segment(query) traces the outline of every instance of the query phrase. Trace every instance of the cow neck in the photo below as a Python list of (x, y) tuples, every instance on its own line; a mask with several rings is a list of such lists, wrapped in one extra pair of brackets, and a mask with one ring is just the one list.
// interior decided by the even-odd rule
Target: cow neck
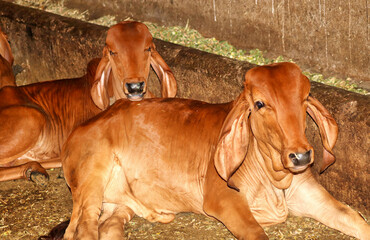
[(248, 152), (246, 161), (254, 162), (258, 163), (264, 174), (275, 187), (281, 189), (285, 189), (290, 186), (292, 181), (293, 175), (289, 170), (285, 169), (280, 170), (276, 170), (273, 168), (272, 161), (281, 161), (281, 154), (271, 147), (270, 146), (268, 152), (261, 151), (255, 138), (253, 137), (251, 138), (250, 147), (251, 148)]
[(267, 226), (273, 224), (284, 221), (288, 214), (288, 210), (284, 195), (282, 188), (285, 183), (282, 182), (288, 179), (282, 179), (279, 181), (275, 180), (271, 174), (267, 174), (268, 170), (263, 167), (264, 159), (261, 159), (261, 154), (255, 151), (254, 141), (252, 141), (246, 157), (243, 163), (231, 178), (231, 179), (240, 190), (246, 197), (251, 210), (258, 223), (263, 226)]

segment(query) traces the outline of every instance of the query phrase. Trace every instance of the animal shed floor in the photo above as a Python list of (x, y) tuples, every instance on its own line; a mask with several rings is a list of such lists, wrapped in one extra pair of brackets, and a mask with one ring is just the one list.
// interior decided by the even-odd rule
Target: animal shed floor
[[(20, 180), (0, 182), (0, 239), (5, 240), (24, 240), (37, 239), (38, 236), (46, 234), (52, 227), (70, 217), (72, 206), (71, 196), (63, 178), (58, 178), (59, 169), (52, 171), (48, 171), (50, 175), (50, 180), (46, 187), (42, 187), (28, 181)], [(185, 239), (192, 240), (205, 239), (209, 240), (218, 239), (235, 239), (223, 225), (217, 221), (204, 216), (188, 213), (177, 214), (177, 216), (174, 221), (168, 224), (151, 223), (137, 216), (127, 224), (125, 233), (127, 239)], [(328, 240), (349, 239), (354, 239), (315, 221), (307, 218), (293, 217), (289, 217), (285, 223), (280, 224), (265, 228), (266, 232), (271, 239), (324, 239)]]

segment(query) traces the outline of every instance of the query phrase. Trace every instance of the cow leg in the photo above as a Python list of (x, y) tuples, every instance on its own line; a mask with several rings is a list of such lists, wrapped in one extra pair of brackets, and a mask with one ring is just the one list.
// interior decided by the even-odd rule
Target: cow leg
[(30, 180), (40, 185), (45, 185), (49, 177), (48, 173), (46, 171), (41, 165), (40, 163), (34, 161), (30, 161), (30, 162), (17, 166), (0, 168), (0, 181), (14, 180), (17, 179), (25, 178)]
[(207, 215), (211, 216), (222, 222), (232, 233), (236, 237), (239, 239), (246, 239), (250, 240), (255, 239), (268, 239), (268, 238), (263, 229), (256, 221), (249, 207), (246, 197), (242, 194), (233, 189), (229, 188), (225, 182), (219, 177), (212, 167), (213, 174), (207, 174), (204, 191), (204, 196), (203, 209)]
[(347, 206), (339, 202), (326, 191), (314, 178), (309, 168), (304, 173), (295, 175), (292, 182), (291, 187), (286, 190), (286, 196), (288, 207), (291, 213), (295, 215), (310, 217), (315, 219), (330, 227), (338, 230), (346, 234), (362, 239), (370, 240), (370, 227), (358, 213)]
[(0, 182), (3, 181), (13, 180), (25, 178), (34, 182), (38, 185), (44, 185), (48, 182), (49, 176), (45, 169), (56, 168), (61, 167), (61, 162), (59, 158), (57, 159), (53, 159), (42, 161), (37, 162), (32, 160), (24, 159), (25, 163), (16, 166), (10, 167), (0, 167)]
[(32, 162), (24, 164), (21, 166), (13, 168), (7, 170), (8, 167), (13, 167), (12, 162), (17, 162), (17, 159), (26, 153), (34, 147), (39, 139), (45, 124), (45, 118), (42, 113), (35, 109), (36, 108), (21, 106), (17, 106), (13, 107), (9, 107), (1, 109), (0, 110), (0, 181), (1, 181), (25, 178), (31, 179), (30, 176), (39, 174), (47, 179), (47, 174), (44, 168), (39, 164)]
[(73, 200), (73, 208), (71, 216), (70, 221), (64, 235), (64, 240), (73, 240), (74, 238), (74, 233), (75, 233), (81, 210), (79, 202), (77, 202), (74, 198)]
[[(71, 189), (73, 202), (73, 210), (70, 223), (66, 231), (65, 236), (65, 240), (81, 240), (85, 239), (92, 240), (98, 240), (98, 223), (103, 201), (104, 190), (109, 180), (108, 176), (112, 170), (113, 166), (113, 153), (110, 151), (105, 151), (105, 147), (100, 144), (100, 151), (99, 151), (93, 155), (87, 154), (91, 152), (88, 148), (81, 148), (72, 144), (74, 146), (69, 148), (68, 154), (67, 158), (63, 161), (63, 168), (66, 180)], [(96, 146), (91, 147), (96, 148)]]
[(125, 206), (117, 206), (116, 204), (104, 203), (103, 206), (103, 213), (99, 220), (99, 240), (112, 240), (117, 239), (119, 240), (124, 239), (124, 225), (131, 220), (135, 213), (129, 208)]
[(72, 190), (73, 206), (73, 210), (69, 226), (66, 230), (65, 234), (64, 239), (69, 240), (98, 240), (98, 221), (101, 210), (102, 203), (103, 197), (103, 190), (102, 186), (99, 182), (95, 181), (91, 181), (91, 184), (86, 184), (80, 194), (76, 194), (76, 192)]

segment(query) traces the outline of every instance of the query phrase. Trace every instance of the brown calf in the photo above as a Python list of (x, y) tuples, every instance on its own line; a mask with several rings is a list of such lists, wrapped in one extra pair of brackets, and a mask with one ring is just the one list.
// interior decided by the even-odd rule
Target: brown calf
[(210, 104), (194, 100), (174, 99), (150, 99), (140, 102), (118, 101), (106, 111), (76, 129), (70, 136), (63, 148), (62, 159), (65, 178), (72, 192), (73, 208), (71, 220), (64, 236), (65, 239), (123, 239), (123, 226), (136, 214), (150, 221), (170, 222), (178, 212), (193, 212), (211, 216), (219, 220), (239, 239), (268, 239), (261, 226), (284, 222), (289, 211), (295, 214), (311, 217), (345, 233), (363, 239), (369, 239), (370, 228), (358, 213), (333, 198), (312, 176), (310, 166), (314, 160), (314, 150), (305, 137), (306, 111), (317, 122), (325, 149), (323, 170), (334, 162), (333, 147), (336, 141), (338, 131), (336, 122), (320, 102), (310, 95), (310, 83), (294, 63), (280, 63), (253, 68), (246, 75), (244, 90), (236, 100), (223, 104)]
[(170, 69), (156, 50), (150, 32), (144, 24), (136, 22), (124, 22), (115, 25), (108, 30), (105, 47), (103, 51), (103, 58), (91, 60), (87, 68), (87, 74), (80, 78), (45, 82), (19, 87), (5, 87), (0, 90), (0, 181), (22, 178), (27, 178), (35, 181), (44, 179), (37, 176), (47, 176), (45, 169), (57, 167), (61, 167), (60, 154), (61, 148), (71, 131), (79, 125), (108, 107), (111, 102), (121, 98), (127, 98), (134, 101), (141, 100), (147, 92), (147, 80), (151, 64), (162, 82), (162, 97), (174, 97), (176, 93), (176, 81)]

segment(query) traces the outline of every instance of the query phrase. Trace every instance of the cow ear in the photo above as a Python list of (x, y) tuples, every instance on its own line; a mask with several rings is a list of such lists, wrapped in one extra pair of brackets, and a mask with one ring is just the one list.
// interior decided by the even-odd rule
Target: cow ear
[(328, 167), (335, 162), (335, 158), (334, 154), (332, 150), (336, 142), (338, 134), (338, 127), (336, 122), (328, 111), (318, 100), (311, 96), (308, 96), (308, 105), (307, 112), (312, 118), (318, 126), (322, 142), (324, 147), (323, 154), (323, 159), (322, 164), (320, 170), (321, 173)]
[(164, 60), (157, 51), (155, 46), (152, 42), (151, 49), (151, 57), (150, 61), (151, 65), (156, 73), (161, 82), (161, 89), (162, 97), (164, 98), (171, 97), (175, 97), (177, 92), (177, 83), (175, 78), (171, 70)]
[(1, 31), (1, 28), (0, 30), (0, 55), (9, 62), (9, 63), (12, 67), (14, 61), (14, 57), (11, 50), (10, 45), (8, 42), (8, 38), (6, 34)]
[(105, 110), (109, 105), (109, 91), (108, 86), (109, 88), (108, 82), (111, 70), (111, 65), (107, 56), (104, 56), (100, 61), (96, 71), (95, 78), (94, 82), (91, 89), (91, 96), (94, 102), (101, 110)]
[(219, 175), (226, 181), (227, 181), (229, 186), (237, 190), (236, 186), (230, 186), (229, 179), (242, 163), (245, 157), (247, 152), (250, 132), (249, 125), (249, 105), (247, 100), (243, 97), (239, 97), (234, 103), (234, 106), (227, 116), (223, 124), (219, 137), (215, 153), (214, 160), (215, 167)]

